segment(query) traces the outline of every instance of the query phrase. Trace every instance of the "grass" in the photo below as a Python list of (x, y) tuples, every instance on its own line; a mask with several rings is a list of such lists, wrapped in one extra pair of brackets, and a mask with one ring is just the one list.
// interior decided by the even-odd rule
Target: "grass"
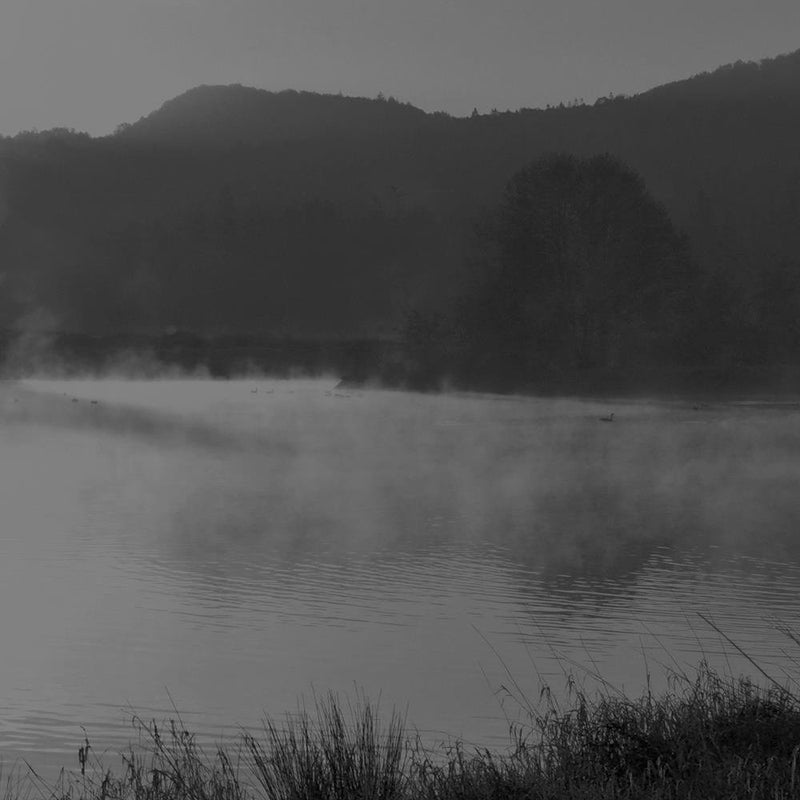
[(178, 719), (164, 728), (135, 719), (141, 743), (122, 757), (121, 766), (114, 772), (97, 759), (88, 740), (81, 745), (86, 760), (74, 771), (63, 770), (55, 786), (45, 784), (31, 767), (28, 775), (6, 781), (5, 800), (40, 797), (50, 800), (356, 800), (476, 800), (485, 798), (559, 800), (723, 798), (800, 798), (800, 700), (789, 688), (772, 683), (763, 687), (746, 678), (725, 677), (702, 664), (691, 679), (685, 674), (674, 677), (669, 690), (658, 698), (648, 693), (635, 700), (611, 693), (591, 698), (574, 688), (569, 711), (551, 704), (531, 713), (531, 727), (516, 732), (506, 753), (469, 748), (458, 742), (436, 752), (425, 748), (396, 712), (382, 720), (378, 707), (363, 698), (354, 703), (329, 695), (281, 725), (268, 719), (259, 733), (244, 732), (235, 745), (207, 754)]

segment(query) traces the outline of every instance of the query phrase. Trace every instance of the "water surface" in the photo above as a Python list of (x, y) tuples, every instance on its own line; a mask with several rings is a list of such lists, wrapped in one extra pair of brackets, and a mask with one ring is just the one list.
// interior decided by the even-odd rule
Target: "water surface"
[[(40, 767), (71, 766), (85, 729), (95, 747), (114, 756), (131, 736), (131, 714), (162, 720), (178, 709), (187, 726), (216, 741), (329, 689), (364, 693), (401, 709), (429, 741), (454, 737), (499, 748), (507, 743), (509, 722), (522, 719), (515, 692), (535, 699), (543, 681), (561, 693), (569, 670), (586, 679), (592, 671), (634, 695), (643, 688), (648, 670), (657, 688), (667, 672), (706, 659), (736, 673), (753, 669), (697, 612), (705, 614), (764, 667), (781, 678), (799, 655), (775, 624), (797, 627), (800, 619), (800, 409), (793, 404), (602, 403), (565, 400), (342, 391), (331, 381), (108, 381), (36, 381), (0, 386), (0, 750), (6, 763), (23, 756)], [(612, 425), (598, 420), (613, 409)]]

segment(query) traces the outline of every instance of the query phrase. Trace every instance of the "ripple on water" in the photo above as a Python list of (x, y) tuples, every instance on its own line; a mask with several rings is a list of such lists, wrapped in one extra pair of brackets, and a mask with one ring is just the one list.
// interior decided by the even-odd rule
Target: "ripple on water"
[[(697, 614), (702, 612), (752, 657), (776, 670), (792, 668), (794, 646), (772, 622), (796, 626), (800, 617), (800, 559), (790, 535), (800, 475), (796, 466), (800, 427), (795, 411), (745, 407), (706, 410), (700, 427), (690, 408), (652, 404), (604, 404), (518, 398), (410, 396), (378, 392), (333, 402), (328, 382), (244, 382), (34, 384), (50, 400), (27, 410), (2, 404), (0, 472), (0, 621), (4, 638), (0, 730), (4, 754), (71, 760), (85, 728), (95, 746), (120, 750), (131, 736), (130, 715), (169, 718), (173, 699), (186, 722), (208, 739), (236, 734), (238, 724), (257, 726), (264, 710), (280, 715), (313, 690), (363, 690), (408, 710), (410, 720), (432, 738), (458, 734), (475, 743), (505, 744), (513, 704), (496, 694), (511, 676), (532, 699), (544, 679), (559, 693), (570, 670), (590, 680), (592, 671), (634, 692), (643, 689), (648, 666), (658, 686), (657, 663), (676, 670), (705, 657), (726, 669), (752, 671), (752, 666)], [(91, 408), (56, 407), (62, 392), (101, 400), (95, 418)], [(621, 425), (597, 426), (596, 417), (614, 408)]]

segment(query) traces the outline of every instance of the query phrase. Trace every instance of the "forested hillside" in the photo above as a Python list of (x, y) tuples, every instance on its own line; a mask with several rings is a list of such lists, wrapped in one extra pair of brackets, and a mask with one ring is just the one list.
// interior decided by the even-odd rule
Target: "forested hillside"
[(272, 93), (238, 86), (196, 88), (108, 137), (96, 139), (71, 131), (31, 132), (0, 140), (0, 328), (22, 327), (32, 315), (59, 330), (97, 334), (158, 334), (165, 330), (298, 338), (395, 337), (410, 314), (451, 313), (483, 268), (474, 230), (491, 219), (513, 174), (548, 152), (587, 157), (606, 153), (641, 176), (648, 195), (663, 206), (677, 231), (686, 233), (693, 277), (693, 302), (705, 310), (694, 331), (701, 340), (691, 358), (722, 362), (800, 362), (800, 51), (759, 63), (739, 63), (634, 96), (460, 118), (427, 113), (391, 98), (366, 99), (293, 92)]

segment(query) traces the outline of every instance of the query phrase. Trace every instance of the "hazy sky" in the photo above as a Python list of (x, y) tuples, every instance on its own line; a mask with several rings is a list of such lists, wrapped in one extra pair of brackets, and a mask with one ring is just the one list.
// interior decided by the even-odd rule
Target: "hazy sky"
[(579, 97), (591, 101), (612, 91), (630, 93), (736, 60), (768, 57), (800, 48), (800, 0), (455, 0), (0, 0), (0, 133), (9, 134), (23, 129), (68, 126), (98, 134), (110, 132), (117, 123), (134, 121), (182, 91), (202, 83), (239, 83), (275, 90), (288, 88), (371, 96), (381, 92), (429, 110), (445, 110), (455, 114), (529, 106), (534, 107)]

